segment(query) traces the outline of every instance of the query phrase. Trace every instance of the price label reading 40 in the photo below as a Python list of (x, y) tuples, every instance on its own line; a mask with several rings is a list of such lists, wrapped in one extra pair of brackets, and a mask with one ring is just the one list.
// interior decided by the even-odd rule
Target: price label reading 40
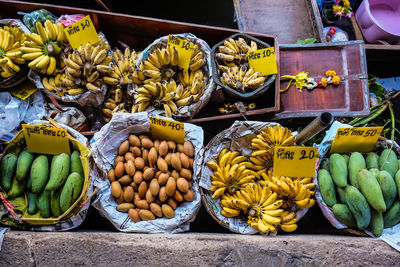
[(82, 45), (84, 46), (88, 43), (93, 44), (97, 44), (100, 40), (100, 39), (93, 24), (89, 15), (88, 15), (71, 25), (65, 28), (64, 31), (70, 44), (71, 44), (72, 48), (77, 49)]
[(159, 139), (170, 141), (174, 141), (178, 143), (184, 143), (185, 137), (184, 124), (181, 122), (174, 121), (160, 118), (152, 117), (150, 117), (150, 125), (152, 133), (153, 138), (161, 138)]
[(380, 126), (378, 127), (359, 127), (339, 128), (337, 131), (334, 139), (331, 146), (330, 153), (348, 153), (356, 151), (365, 153), (373, 150), (382, 131), (384, 127)]
[(273, 174), (275, 176), (302, 177), (313, 177), (315, 174), (316, 163), (318, 155), (318, 151), (316, 147), (307, 147), (291, 146), (289, 147), (275, 147), (274, 153)]
[(256, 72), (261, 72), (261, 76), (265, 76), (278, 73), (277, 72), (277, 66), (274, 47), (269, 47), (271, 48), (266, 48), (250, 52), (247, 53), (247, 54), (249, 65), (252, 69), (253, 67)]
[(62, 153), (70, 154), (70, 149), (67, 130), (61, 128), (49, 127), (45, 125), (32, 125), (22, 124), (23, 131), (27, 146), (28, 151), (34, 153), (50, 154), (55, 155)]
[(174, 47), (178, 50), (179, 57), (179, 61), (178, 66), (185, 70), (189, 70), (190, 61), (193, 54), (193, 48), (194, 44), (176, 36), (170, 34), (168, 40), (168, 45), (170, 45)]

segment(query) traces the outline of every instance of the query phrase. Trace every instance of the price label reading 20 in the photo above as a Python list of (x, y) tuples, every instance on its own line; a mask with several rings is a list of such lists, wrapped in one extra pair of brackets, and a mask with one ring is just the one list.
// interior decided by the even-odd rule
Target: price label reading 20
[(298, 147), (294, 146), (292, 147), (275, 147), (274, 158), (273, 175), (278, 176), (301, 177), (313, 177), (315, 173), (315, 168), (318, 155), (317, 147)]

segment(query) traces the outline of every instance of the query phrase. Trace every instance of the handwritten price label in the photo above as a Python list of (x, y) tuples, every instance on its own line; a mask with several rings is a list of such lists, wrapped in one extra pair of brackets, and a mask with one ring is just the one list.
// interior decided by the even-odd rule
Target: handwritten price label
[(249, 65), (252, 69), (253, 67), (256, 72), (261, 72), (261, 76), (265, 76), (278, 73), (277, 72), (277, 66), (274, 47), (269, 47), (271, 48), (266, 48), (247, 53)]
[(32, 125), (22, 124), (23, 131), (25, 138), (27, 146), (29, 152), (35, 153), (48, 154), (56, 155), (62, 153), (66, 153), (70, 154), (70, 149), (67, 130), (59, 128), (49, 127), (45, 125)]
[(275, 176), (302, 177), (313, 177), (315, 174), (316, 163), (318, 154), (318, 151), (316, 147), (300, 147), (292, 146), (290, 147), (275, 147), (274, 153), (273, 174)]
[(359, 152), (369, 152), (373, 150), (382, 131), (384, 127), (380, 126), (378, 127), (361, 127), (343, 128), (339, 128), (337, 131), (334, 139), (331, 146), (330, 153), (348, 153), (356, 151)]
[(193, 54), (193, 48), (194, 44), (183, 39), (170, 34), (168, 40), (168, 45), (170, 45), (174, 47), (178, 50), (179, 57), (179, 61), (178, 66), (185, 70), (189, 70), (190, 61)]
[(182, 122), (179, 122), (160, 118), (152, 117), (150, 117), (150, 124), (153, 138), (158, 138), (169, 141), (174, 141), (178, 143), (184, 143), (185, 136), (184, 125)]
[(30, 82), (24, 82), (23, 84), (19, 85), (19, 88), (12, 91), (11, 94), (16, 97), (17, 97), (22, 100), (26, 100), (26, 99), (38, 90), (35, 85)]
[(81, 45), (85, 46), (88, 43), (94, 44), (99, 43), (100, 39), (93, 24), (89, 15), (88, 15), (71, 25), (65, 28), (64, 31), (67, 37), (67, 38), (71, 45), (74, 49), (78, 49)]

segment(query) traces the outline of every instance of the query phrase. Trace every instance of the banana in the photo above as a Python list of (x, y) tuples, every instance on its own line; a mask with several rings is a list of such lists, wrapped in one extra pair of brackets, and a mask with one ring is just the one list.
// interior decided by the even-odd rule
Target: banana
[(201, 68), (204, 64), (205, 63), (203, 59), (200, 59), (198, 60), (191, 64), (190, 64), (189, 68), (190, 66), (191, 71), (194, 71), (192, 72), (196, 71)]
[(37, 21), (35, 25), (36, 25), (36, 27), (38, 34), (43, 42), (47, 42), (49, 39), (49, 38), (43, 27), (42, 23), (39, 21)]
[(50, 20), (46, 20), (44, 24), (45, 28), (46, 35), (49, 37), (47, 38), (51, 40), (55, 40), (57, 39), (57, 35), (56, 30), (54, 27), (54, 25)]
[(100, 93), (102, 90), (98, 87), (91, 83), (87, 83), (86, 86), (87, 89), (91, 92), (95, 94)]
[(107, 51), (106, 49), (102, 49), (95, 57), (93, 63), (96, 65), (101, 63), (107, 56)]
[(229, 62), (233, 61), (235, 58), (234, 56), (226, 54), (220, 53), (216, 53), (215, 56), (218, 60)]
[(56, 59), (54, 57), (50, 57), (50, 59), (47, 70), (46, 74), (49, 75), (53, 75), (55, 73), (56, 69)]
[(171, 58), (171, 65), (174, 66), (178, 66), (179, 60), (178, 52), (176, 48), (171, 46), (170, 52)]
[(83, 89), (69, 89), (65, 91), (70, 95), (79, 95), (85, 92), (85, 90)]

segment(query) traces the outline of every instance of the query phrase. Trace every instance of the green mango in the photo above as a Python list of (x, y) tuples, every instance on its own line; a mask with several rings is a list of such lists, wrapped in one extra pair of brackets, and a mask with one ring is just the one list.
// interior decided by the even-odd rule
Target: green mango
[(371, 207), (378, 211), (378, 212), (382, 212), (386, 211), (386, 206), (382, 192), (382, 191), (378, 182), (376, 178), (372, 173), (365, 169), (363, 169), (358, 172), (357, 178), (358, 176), (358, 185), (359, 183), (360, 190), (367, 200)]
[(353, 215), (356, 220), (357, 224), (357, 227), (362, 230), (366, 229), (370, 223), (371, 217), (371, 213), (370, 208), (366, 199), (364, 196), (356, 187), (350, 185), (345, 188), (346, 194), (346, 201), (349, 209)]
[(6, 191), (8, 191), (11, 187), (12, 182), (13, 180), (13, 176), (16, 168), (17, 162), (17, 157), (16, 155), (12, 153), (7, 153), (9, 154), (4, 155), (2, 159), (1, 158), (0, 168), (0, 172), (1, 178), (0, 176), (1, 187)]
[(27, 151), (28, 150), (23, 150), (18, 157), (16, 169), (16, 173), (15, 175), (18, 181), (22, 181), (25, 179), (29, 172), (32, 163), (34, 158), (33, 154)]
[(397, 157), (394, 151), (390, 149), (384, 149), (381, 154), (379, 160), (379, 169), (388, 171), (392, 176), (393, 177), (394, 177), (399, 168), (398, 161)]
[(371, 169), (374, 168), (378, 169), (379, 167), (379, 156), (378, 154), (373, 152), (369, 152), (366, 157), (366, 165), (367, 169)]
[(371, 220), (370, 227), (371, 229), (373, 234), (377, 237), (381, 236), (384, 229), (384, 225), (383, 214), (373, 209), (371, 209)]
[(362, 154), (358, 152), (353, 152), (351, 154), (348, 167), (349, 171), (349, 176), (350, 184), (358, 188), (359, 188), (357, 179), (357, 175), (360, 170), (366, 168), (366, 163), (364, 158)]
[(337, 219), (348, 227), (351, 228), (355, 228), (357, 227), (357, 223), (354, 217), (346, 204), (335, 204), (332, 208), (333, 213)]
[(318, 172), (318, 183), (322, 198), (327, 205), (331, 207), (335, 204), (337, 203), (335, 191), (335, 186), (331, 177), (331, 176), (327, 170), (323, 169), (319, 169)]
[(330, 174), (334, 182), (337, 186), (345, 187), (347, 186), (347, 182), (348, 170), (346, 162), (343, 156), (337, 153), (332, 153), (329, 159), (329, 166)]
[(384, 199), (386, 207), (386, 209), (389, 209), (392, 205), (397, 195), (397, 189), (395, 181), (391, 175), (386, 171), (382, 170), (384, 171), (379, 171), (375, 176), (380, 186)]

